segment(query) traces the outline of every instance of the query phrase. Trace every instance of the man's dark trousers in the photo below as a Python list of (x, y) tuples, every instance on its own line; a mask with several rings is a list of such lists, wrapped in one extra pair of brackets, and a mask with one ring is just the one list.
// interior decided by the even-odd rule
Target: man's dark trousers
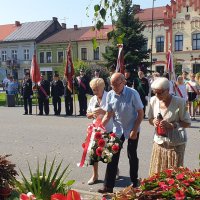
[[(136, 184), (138, 176), (139, 160), (137, 156), (137, 149), (139, 137), (139, 132), (138, 135), (137, 139), (133, 140), (132, 139), (128, 139), (127, 153), (128, 155), (130, 167), (130, 174), (131, 182), (134, 184)], [(118, 166), (119, 159), (121, 150), (118, 153), (114, 154), (113, 155), (112, 160), (111, 162), (107, 164), (107, 167), (104, 182), (104, 186), (110, 188), (114, 188), (115, 184), (115, 182)], [(124, 143), (125, 139), (124, 135), (120, 138), (123, 143)]]

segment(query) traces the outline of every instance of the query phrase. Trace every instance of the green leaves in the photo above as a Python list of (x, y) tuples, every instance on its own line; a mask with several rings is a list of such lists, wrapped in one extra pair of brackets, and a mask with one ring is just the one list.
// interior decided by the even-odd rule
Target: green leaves
[(16, 181), (16, 185), (19, 191), (23, 193), (31, 192), (32, 193), (36, 196), (36, 199), (48, 200), (51, 199), (51, 195), (57, 193), (59, 193), (66, 194), (70, 187), (75, 181), (73, 180), (66, 182), (66, 179), (68, 174), (67, 172), (69, 165), (67, 165), (61, 172), (61, 168), (63, 160), (59, 163), (57, 167), (55, 167), (55, 157), (50, 167), (49, 171), (47, 171), (47, 156), (44, 163), (43, 170), (44, 171), (40, 171), (40, 164), (38, 160), (36, 172), (34, 175), (29, 164), (28, 162), (28, 164), (30, 176), (30, 180), (28, 180), (20, 169), (20, 172), (22, 176), (22, 183)]
[(103, 8), (102, 8), (99, 13), (100, 13), (101, 16), (103, 20), (105, 20), (106, 12), (107, 11)]
[(100, 5), (96, 4), (94, 7), (94, 11), (97, 12), (100, 10)]
[(95, 51), (98, 46), (98, 44), (96, 38), (93, 38), (92, 41), (93, 47)]

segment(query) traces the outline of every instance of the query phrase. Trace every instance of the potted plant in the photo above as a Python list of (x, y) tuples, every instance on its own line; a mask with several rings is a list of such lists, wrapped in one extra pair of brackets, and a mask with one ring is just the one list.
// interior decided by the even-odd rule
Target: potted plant
[[(69, 165), (68, 165), (62, 170), (61, 171), (62, 160), (56, 167), (55, 158), (54, 159), (48, 171), (47, 167), (47, 156), (46, 158), (43, 166), (40, 170), (40, 165), (39, 161), (38, 161), (35, 174), (32, 170), (29, 164), (28, 164), (30, 175), (29, 177), (25, 177), (24, 173), (20, 170), (22, 176), (22, 180), (21, 182), (17, 181), (16, 182), (15, 184), (19, 193), (21, 193), (20, 198), (20, 200), (27, 200), (33, 199), (48, 200), (52, 199), (53, 200), (67, 199), (67, 195), (68, 196), (72, 195), (78, 197), (79, 194), (75, 191), (71, 190), (71, 185), (76, 181), (72, 180), (66, 181), (67, 176), (69, 172), (68, 173), (68, 169)], [(81, 198), (76, 198), (76, 200), (78, 200)]]
[(7, 156), (8, 157), (12, 155), (7, 155), (1, 156), (0, 154), (0, 197), (4, 198), (8, 197), (11, 193), (11, 189), (14, 185), (15, 179), (16, 181), (16, 176), (18, 175), (17, 171), (15, 169), (16, 165), (11, 163), (11, 161), (7, 160)]

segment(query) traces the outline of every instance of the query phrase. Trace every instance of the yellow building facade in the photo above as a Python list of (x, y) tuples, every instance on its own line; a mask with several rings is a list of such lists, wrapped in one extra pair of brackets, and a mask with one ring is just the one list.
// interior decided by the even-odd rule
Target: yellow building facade
[[(143, 22), (146, 26), (146, 27), (143, 33), (147, 40), (147, 47), (152, 50), (152, 70), (157, 71), (162, 73), (166, 70), (167, 64), (167, 54), (170, 49), (173, 55), (173, 61), (174, 65), (182, 65), (182, 71), (195, 72), (200, 72), (200, 0), (172, 0), (171, 5), (167, 5), (162, 7), (157, 7), (148, 9), (140, 10), (138, 14), (139, 20)], [(151, 53), (148, 61), (151, 62)]]

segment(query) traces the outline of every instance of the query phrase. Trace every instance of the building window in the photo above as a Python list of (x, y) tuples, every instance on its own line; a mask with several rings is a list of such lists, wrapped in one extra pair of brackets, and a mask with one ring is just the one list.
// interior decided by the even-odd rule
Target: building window
[(176, 35), (175, 38), (175, 51), (182, 51), (183, 49), (183, 35)]
[(24, 49), (24, 60), (29, 60), (30, 59), (29, 54), (29, 49)]
[(81, 60), (87, 60), (87, 48), (81, 48)]
[(99, 60), (99, 47), (96, 47), (98, 48), (94, 49), (93, 54), (94, 56), (94, 60)]
[(51, 52), (46, 52), (46, 63), (52, 63), (52, 59)]
[(193, 34), (192, 37), (192, 49), (195, 50), (200, 50), (200, 33), (195, 33), (197, 34)]
[(142, 48), (143, 51), (147, 51), (148, 49), (148, 39), (146, 37), (145, 42)]
[(157, 37), (156, 40), (156, 52), (164, 52), (164, 36), (159, 36), (161, 37)]
[(44, 52), (40, 52), (39, 56), (40, 60), (40, 63), (44, 63)]
[(13, 60), (17, 60), (17, 50), (13, 50), (12, 49), (11, 54)]
[(57, 51), (57, 59), (58, 63), (63, 63), (63, 51), (59, 51), (58, 53)]
[(2, 51), (2, 60), (4, 63), (7, 59), (7, 52), (6, 51)]

